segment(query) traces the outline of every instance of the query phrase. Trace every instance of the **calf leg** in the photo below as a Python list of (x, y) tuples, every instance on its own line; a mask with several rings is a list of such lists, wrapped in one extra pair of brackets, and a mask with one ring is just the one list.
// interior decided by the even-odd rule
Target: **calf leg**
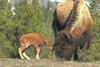
[(35, 48), (36, 52), (36, 59), (40, 59), (39, 54), (40, 52), (40, 48), (38, 47)]
[(31, 59), (26, 55), (26, 53), (24, 52), (25, 50), (28, 46), (29, 45), (21, 43), (21, 46), (18, 50), (19, 54), (22, 60), (23, 58), (24, 60), (24, 57), (29, 60)]
[(21, 59), (25, 59), (24, 58), (22, 54), (23, 49), (21, 47), (19, 48), (18, 49), (19, 54), (21, 58)]
[(23, 52), (23, 56), (27, 59), (30, 60), (30, 59), (25, 52)]

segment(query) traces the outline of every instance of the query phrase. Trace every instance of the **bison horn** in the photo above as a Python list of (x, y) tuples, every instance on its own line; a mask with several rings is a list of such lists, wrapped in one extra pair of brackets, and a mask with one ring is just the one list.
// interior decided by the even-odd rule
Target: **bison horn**
[(69, 40), (71, 38), (69, 34), (67, 33), (69, 32), (65, 32), (65, 33)]

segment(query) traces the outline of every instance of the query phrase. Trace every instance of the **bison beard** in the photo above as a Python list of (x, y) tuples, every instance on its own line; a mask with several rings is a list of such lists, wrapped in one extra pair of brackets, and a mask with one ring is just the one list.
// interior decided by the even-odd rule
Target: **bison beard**
[[(69, 15), (65, 13), (65, 14), (63, 13), (68, 11), (67, 10), (68, 8), (60, 6), (60, 9), (58, 9), (59, 7), (59, 5), (56, 9), (54, 13), (54, 17), (52, 25), (55, 35), (55, 39), (54, 50), (57, 57), (60, 58), (64, 59), (69, 60), (72, 58), (74, 60), (78, 60), (78, 58), (77, 51), (79, 46), (82, 50), (84, 54), (83, 55), (81, 59), (84, 60), (86, 60), (86, 53), (88, 48), (89, 48), (92, 37), (93, 36), (92, 31), (92, 20), (88, 9), (83, 0), (69, 0), (74, 2), (73, 6), (74, 5), (72, 10), (70, 10)], [(61, 11), (61, 9), (60, 11), (61, 7), (65, 9), (65, 11)], [(67, 6), (70, 6), (66, 1), (66, 4), (68, 4)], [(63, 16), (67, 15), (67, 17), (63, 17)], [(62, 16), (63, 18), (59, 18)], [(62, 14), (59, 13), (63, 12), (62, 13)], [(64, 20), (64, 22), (61, 21)], [(63, 5), (65, 5), (64, 3)]]

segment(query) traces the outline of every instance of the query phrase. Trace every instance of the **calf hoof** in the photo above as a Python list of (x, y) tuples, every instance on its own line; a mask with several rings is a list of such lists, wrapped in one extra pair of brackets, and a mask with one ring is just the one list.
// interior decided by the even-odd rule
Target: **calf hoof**
[(23, 60), (25, 58), (23, 57), (19, 58)]
[(38, 57), (35, 58), (38, 60), (40, 60), (40, 58)]
[(29, 58), (27, 58), (27, 60), (32, 60)]

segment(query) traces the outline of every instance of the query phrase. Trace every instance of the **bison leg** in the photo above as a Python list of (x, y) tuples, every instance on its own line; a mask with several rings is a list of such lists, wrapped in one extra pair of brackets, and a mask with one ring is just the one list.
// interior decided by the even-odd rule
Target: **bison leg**
[(78, 61), (79, 60), (77, 52), (77, 49), (74, 54), (74, 61)]
[(76, 49), (75, 52), (72, 54), (71, 61), (77, 61), (78, 60), (78, 56), (77, 51)]
[(36, 59), (40, 59), (39, 54), (40, 52), (40, 48), (38, 47), (35, 48), (36, 52)]
[(73, 53), (72, 56), (71, 61), (77, 61), (78, 60), (78, 56), (77, 52)]
[(74, 61), (74, 54), (72, 54), (71, 61)]
[(79, 58), (83, 61), (87, 61), (87, 50), (89, 46), (87, 41), (86, 41), (82, 48), (82, 52), (83, 52), (81, 57)]

